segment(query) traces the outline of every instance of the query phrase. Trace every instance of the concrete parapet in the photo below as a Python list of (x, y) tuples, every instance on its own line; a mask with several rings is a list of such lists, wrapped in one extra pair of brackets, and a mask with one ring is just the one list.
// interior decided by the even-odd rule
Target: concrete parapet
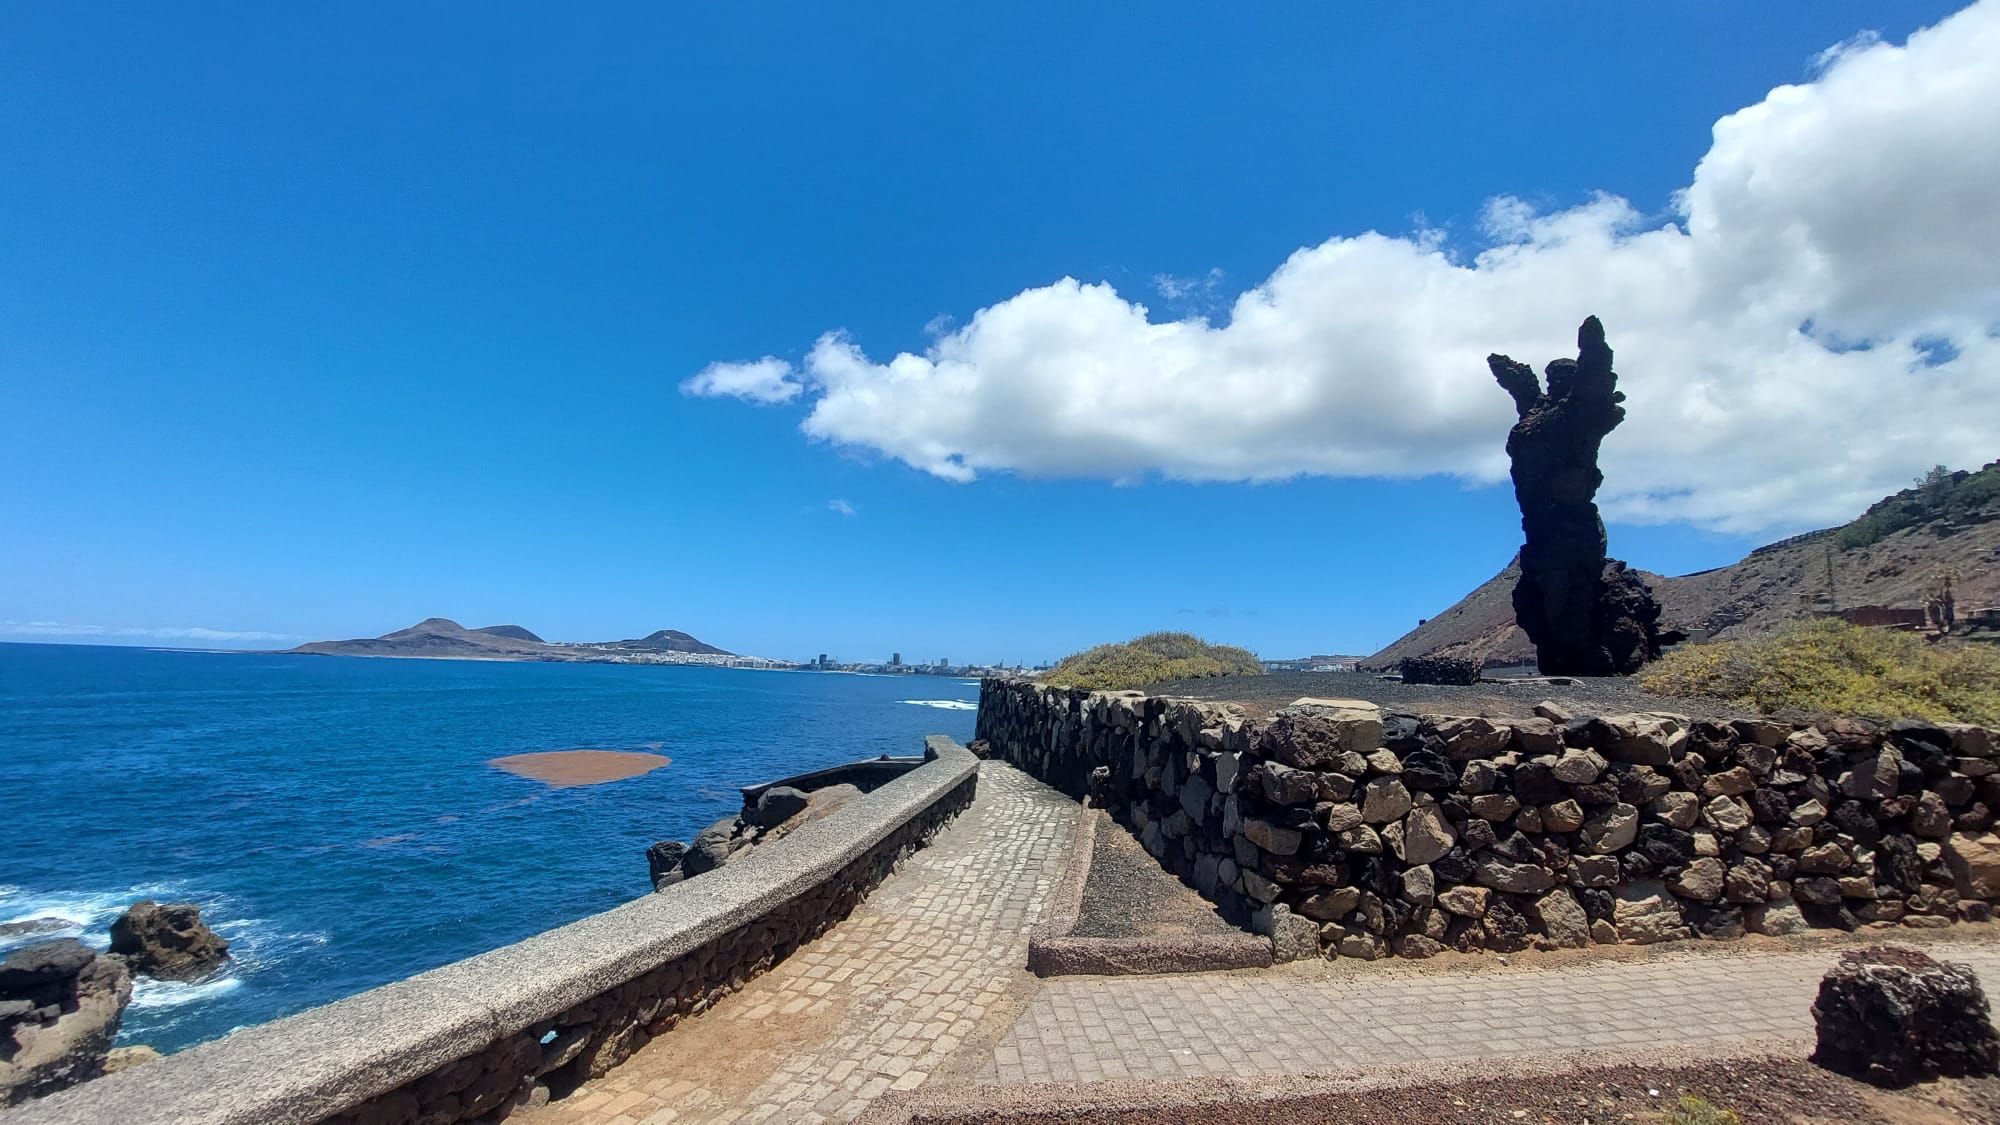
[(947, 738), (931, 737), (923, 764), (853, 801), (839, 811), (711, 873), (517, 943), (277, 1021), (238, 1031), (150, 1065), (112, 1075), (8, 1112), (6, 1125), (282, 1125), (323, 1121), (348, 1125), (471, 1121), (508, 1105), (543, 1100), (601, 1074), (653, 1037), (733, 991), (845, 916), (894, 866), (970, 803), (978, 773), (974, 755)]

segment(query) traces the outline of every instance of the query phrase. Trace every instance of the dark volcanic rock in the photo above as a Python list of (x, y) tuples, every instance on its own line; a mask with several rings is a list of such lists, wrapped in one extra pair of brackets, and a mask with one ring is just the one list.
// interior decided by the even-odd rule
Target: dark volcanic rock
[(678, 841), (664, 840), (655, 843), (647, 849), (649, 875), (656, 891), (684, 880), (686, 875), (680, 868), (681, 863), (688, 851), (687, 845)]
[(1403, 771), (1402, 778), (1407, 788), (1430, 791), (1442, 791), (1452, 789), (1457, 780), (1451, 765), (1444, 756), (1433, 751), (1418, 749), (1403, 755), (1402, 760)]
[(1988, 1005), (1976, 975), (1966, 966), (1939, 962), (1912, 948), (1877, 946), (1849, 952), (1824, 976), (1812, 1009), (1817, 1027), (1817, 1048), (1811, 1059), (1820, 1065), (1880, 1086), (1900, 1086), (1941, 1076), (1989, 1076), (2000, 1072), (2000, 1041), (1989, 1018)]
[(1477, 660), (1437, 655), (1404, 658), (1400, 663), (1400, 671), (1404, 683), (1431, 685), (1472, 685), (1481, 682), (1481, 662)]
[(729, 857), (732, 852), (731, 842), (736, 832), (739, 822), (736, 816), (719, 819), (698, 833), (681, 861), (681, 871), (690, 876), (701, 874), (721, 866)]
[(1549, 363), (1546, 392), (1531, 367), (1498, 354), (1487, 357), (1491, 373), (1514, 400), (1519, 418), (1506, 444), (1526, 541), (1521, 553), (1521, 577), (1512, 594), (1517, 621), (1537, 649), (1538, 664), (1543, 674), (1596, 676), (1633, 673), (1658, 654), (1665, 639), (1658, 628), (1660, 608), (1644, 581), (1620, 561), (1607, 559), (1605, 530), (1593, 498), (1603, 479), (1596, 462), (1602, 439), (1625, 418), (1601, 322), (1592, 316), (1578, 329), (1579, 358)]
[(805, 809), (809, 800), (808, 795), (799, 789), (788, 786), (774, 786), (761, 793), (755, 809), (753, 820), (758, 826), (769, 828), (777, 826)]
[(41, 943), (15, 951), (0, 962), (0, 995), (10, 999), (31, 998), (38, 989), (74, 978), (97, 957), (95, 952), (75, 939), (60, 939)]
[(49, 916), (41, 916), (12, 922), (0, 923), (0, 938), (7, 938), (59, 932), (63, 930), (74, 928), (75, 924), (64, 918)]
[(134, 972), (165, 979), (186, 979), (203, 975), (228, 958), (228, 943), (200, 920), (199, 907), (193, 903), (162, 904), (146, 899), (130, 907), (111, 927), (110, 952), (120, 956)]
[(60, 1090), (100, 1075), (131, 995), (131, 976), (117, 958), (100, 957), (74, 939), (62, 939), (17, 950), (0, 963), (0, 1107)]

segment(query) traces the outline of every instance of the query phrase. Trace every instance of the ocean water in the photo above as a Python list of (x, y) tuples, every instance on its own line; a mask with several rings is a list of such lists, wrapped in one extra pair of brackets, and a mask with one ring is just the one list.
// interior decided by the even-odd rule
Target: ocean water
[[(964, 680), (676, 667), (406, 660), (0, 644), (0, 923), (51, 916), (66, 922), (61, 933), (0, 939), (0, 949), (49, 936), (77, 936), (101, 948), (117, 912), (142, 897), (201, 903), (204, 917), (232, 944), (233, 961), (218, 977), (192, 984), (141, 981), (120, 1040), (173, 1050), (518, 940), (650, 892), (644, 849), (658, 838), (685, 838), (741, 806), (736, 787), (864, 756), (920, 754), (925, 733), (970, 739), (978, 685)], [(556, 790), (486, 765), (497, 755), (575, 748), (655, 751), (673, 759), (666, 769), (603, 785)]]

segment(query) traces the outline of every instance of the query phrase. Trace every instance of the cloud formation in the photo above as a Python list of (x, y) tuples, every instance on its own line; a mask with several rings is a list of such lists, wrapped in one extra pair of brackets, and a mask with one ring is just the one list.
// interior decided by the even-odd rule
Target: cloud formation
[(681, 384), (683, 394), (707, 397), (734, 397), (761, 404), (784, 403), (798, 396), (805, 388), (794, 378), (791, 363), (774, 356), (766, 356), (755, 361), (713, 363)]
[(170, 627), (154, 628), (124, 627), (48, 621), (0, 620), (0, 636), (59, 638), (84, 638), (93, 637), (216, 642), (275, 641), (300, 640), (299, 636), (252, 630), (220, 630), (203, 627)]
[(836, 498), (828, 501), (827, 506), (828, 510), (844, 517), (852, 517), (857, 515), (857, 509), (845, 499)]
[(1272, 481), (1307, 474), (1356, 477), (1449, 474), (1480, 483), (1502, 480), (1511, 407), (1483, 364), (1492, 350), (1537, 364), (1574, 352), (1574, 327), (1591, 312), (1607, 323), (1631, 417), (1604, 445), (1606, 513), (1631, 522), (1681, 521), (1742, 532), (1839, 522), (1935, 462), (1970, 468), (1994, 456), (2000, 384), (2000, 146), (1990, 142), (2000, 76), (2000, 0), (1984, 0), (1896, 46), (1864, 33), (1811, 59), (1814, 76), (1723, 118), (1669, 217), (1651, 217), (1611, 194), (1548, 213), (1507, 195), (1485, 208), (1480, 249), (1468, 259), (1452, 254), (1434, 231), (1401, 238), (1370, 232), (1301, 249), (1233, 303), (1225, 317), (1159, 321), (1107, 284), (1064, 279), (994, 303), (923, 349), (878, 362), (840, 331), (821, 336), (798, 371), (781, 359), (710, 366), (683, 389), (775, 404), (810, 395), (809, 437), (886, 456), (955, 482), (987, 472), (1131, 480), (1151, 474), (1192, 481)]

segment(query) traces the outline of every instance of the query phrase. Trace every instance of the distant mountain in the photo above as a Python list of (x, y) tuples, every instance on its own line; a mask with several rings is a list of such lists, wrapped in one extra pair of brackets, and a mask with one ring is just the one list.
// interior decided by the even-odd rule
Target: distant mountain
[(385, 634), (379, 637), (315, 642), (299, 646), (293, 652), (356, 655), (446, 657), (502, 659), (533, 658), (548, 647), (537, 639), (521, 639), (514, 636), (468, 629), (449, 619), (429, 618), (410, 627)]
[(470, 630), (447, 618), (429, 618), (412, 626), (376, 637), (312, 642), (290, 650), (295, 653), (409, 657), (613, 662), (630, 657), (666, 653), (730, 656), (735, 655), (677, 630), (661, 630), (637, 640), (552, 645), (520, 625), (499, 625)]
[(724, 650), (707, 644), (682, 631), (662, 629), (641, 638), (608, 643), (612, 646), (634, 650), (658, 652), (679, 652), (718, 655), (732, 655)]
[[(2000, 460), (1976, 472), (1933, 473), (1915, 487), (1885, 498), (1849, 524), (1785, 539), (1757, 549), (1731, 566), (1670, 578), (1642, 572), (1663, 607), (1663, 624), (1686, 630), (1699, 640), (1765, 633), (1785, 622), (1830, 610), (1870, 606), (1921, 609), (1927, 587), (1942, 568), (1956, 571), (1955, 599), (1960, 612), (2000, 604)], [(1363, 667), (1387, 670), (1406, 657), (1439, 654), (1477, 659), (1487, 666), (1534, 663), (1534, 648), (1515, 623), (1510, 595), (1519, 575), (1518, 558), (1464, 598), (1366, 660)]]
[(479, 628), (471, 631), (501, 637), (540, 643), (546, 643), (538, 636), (522, 626), (509, 624), (491, 626)]

